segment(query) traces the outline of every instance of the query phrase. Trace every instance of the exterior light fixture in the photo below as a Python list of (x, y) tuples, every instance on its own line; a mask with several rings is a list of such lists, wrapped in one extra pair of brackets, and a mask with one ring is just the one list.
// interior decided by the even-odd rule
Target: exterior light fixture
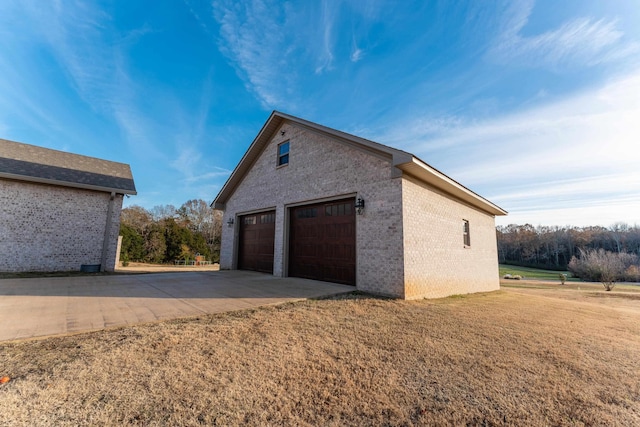
[(355, 205), (356, 211), (358, 215), (361, 215), (363, 213), (365, 205), (365, 201), (361, 198), (360, 197), (356, 200)]
[(227, 225), (230, 227), (234, 225), (234, 218), (232, 217), (230, 217), (227, 222)]

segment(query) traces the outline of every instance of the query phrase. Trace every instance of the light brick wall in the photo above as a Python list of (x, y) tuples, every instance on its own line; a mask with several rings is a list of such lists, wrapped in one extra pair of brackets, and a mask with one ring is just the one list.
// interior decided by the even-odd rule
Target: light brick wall
[[(110, 197), (109, 193), (0, 179), (0, 271), (12, 272), (23, 271), (71, 271), (80, 269), (81, 264), (100, 264), (108, 206)], [(115, 263), (120, 214), (123, 196), (115, 195), (109, 237), (109, 243), (105, 268), (109, 271), (113, 270)]]
[[(403, 215), (404, 219), (405, 279), (406, 290), (405, 299), (425, 298), (437, 298), (449, 295), (498, 290), (499, 286), (497, 247), (494, 217), (462, 203), (410, 177), (402, 177)], [(470, 247), (465, 247), (463, 243), (463, 220), (468, 220), (470, 225)]]
[[(118, 242), (120, 231), (120, 218), (124, 197), (122, 194), (116, 194), (113, 201), (111, 216), (111, 224), (108, 236), (108, 242), (105, 266), (105, 271), (113, 272), (119, 259), (119, 249)], [(108, 203), (111, 194), (101, 193), (106, 195), (106, 203)], [(105, 214), (107, 211), (108, 205), (106, 204), (103, 207)], [(98, 215), (98, 211), (96, 211), (96, 218)], [(106, 227), (106, 221), (103, 228)], [(105, 216), (105, 222), (106, 220), (106, 215)]]
[[(326, 198), (358, 195), (366, 201), (365, 214), (356, 216), (356, 261), (357, 265), (356, 278), (357, 288), (369, 292), (400, 297), (404, 296), (401, 188), (401, 178), (391, 178), (391, 162), (291, 124), (284, 124), (281, 129), (285, 131), (284, 136), (277, 132), (227, 203), (223, 221), (221, 252), (221, 269), (235, 269), (235, 253), (239, 223), (230, 228), (226, 223), (230, 217), (235, 219), (236, 215), (259, 210), (276, 209), (274, 276), (285, 276), (288, 240), (285, 217), (287, 205), (310, 202)], [(276, 168), (277, 144), (290, 140), (290, 160), (288, 166)]]

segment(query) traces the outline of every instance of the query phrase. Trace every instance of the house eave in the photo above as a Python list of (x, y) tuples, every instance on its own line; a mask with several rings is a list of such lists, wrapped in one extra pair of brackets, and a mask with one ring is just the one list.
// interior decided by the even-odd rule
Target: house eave
[(411, 156), (411, 158), (404, 157), (396, 159), (393, 165), (405, 173), (415, 177), (420, 180), (453, 196), (462, 201), (494, 216), (503, 216), (508, 214), (508, 212), (472, 191), (415, 157)]
[(16, 174), (6, 173), (0, 172), (0, 178), (18, 181), (28, 182), (58, 186), (81, 189), (120, 194), (137, 195), (137, 191), (127, 189), (106, 187), (87, 184), (49, 179)]

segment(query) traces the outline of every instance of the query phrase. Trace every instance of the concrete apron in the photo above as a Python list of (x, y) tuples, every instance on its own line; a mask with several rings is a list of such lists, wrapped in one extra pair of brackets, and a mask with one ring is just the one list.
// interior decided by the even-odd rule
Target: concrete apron
[(277, 278), (270, 275), (243, 271), (218, 271), (150, 274), (65, 277), (25, 279), (0, 279), (0, 341), (14, 340), (96, 330), (112, 327), (231, 311), (354, 291), (356, 287), (297, 278)]

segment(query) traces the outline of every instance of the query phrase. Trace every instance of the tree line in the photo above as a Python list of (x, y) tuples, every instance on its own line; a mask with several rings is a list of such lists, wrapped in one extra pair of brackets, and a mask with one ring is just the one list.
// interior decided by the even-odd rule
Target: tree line
[(186, 202), (178, 208), (172, 205), (162, 205), (156, 206), (149, 210), (136, 205), (122, 209), (120, 221), (120, 233), (123, 237), (120, 258), (123, 263), (131, 261), (155, 263), (172, 263), (176, 260), (194, 260), (198, 255), (209, 261), (219, 262), (222, 212), (211, 208), (205, 201), (193, 199)]
[(586, 227), (532, 226), (531, 224), (519, 225), (514, 224), (496, 227), (498, 247), (498, 255), (500, 263), (559, 270), (566, 270), (573, 257), (580, 259), (581, 253), (591, 250), (600, 250), (613, 253), (640, 256), (640, 226), (618, 222), (609, 227), (593, 226)]

